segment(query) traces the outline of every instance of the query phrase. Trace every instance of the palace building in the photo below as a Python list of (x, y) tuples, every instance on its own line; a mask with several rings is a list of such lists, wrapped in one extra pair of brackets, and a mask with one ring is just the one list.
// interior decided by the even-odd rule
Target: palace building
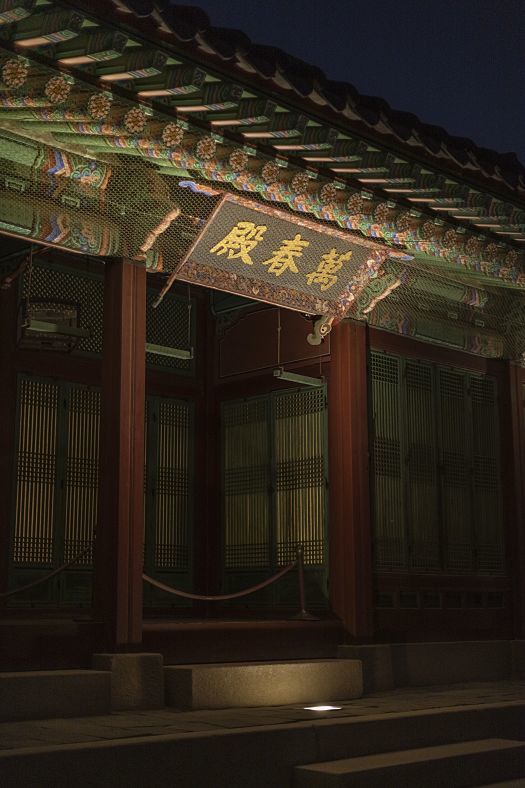
[[(337, 645), (446, 641), (525, 639), (525, 169), (513, 154), (498, 155), (326, 77), (319, 69), (231, 30), (213, 28), (203, 11), (154, 0), (0, 0), (0, 622), (0, 670), (86, 666), (96, 651), (154, 651), (175, 662), (315, 657), (333, 654)], [(304, 565), (304, 599), (298, 581), (297, 562)]]

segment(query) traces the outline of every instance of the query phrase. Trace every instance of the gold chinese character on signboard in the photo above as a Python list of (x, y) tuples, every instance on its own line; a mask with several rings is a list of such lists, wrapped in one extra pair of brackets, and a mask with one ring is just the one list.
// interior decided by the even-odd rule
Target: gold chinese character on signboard
[(246, 264), (253, 265), (250, 254), (260, 241), (263, 240), (263, 235), (268, 227), (261, 225), (255, 225), (255, 223), (247, 221), (240, 221), (231, 229), (229, 233), (209, 251), (218, 255), (227, 254), (228, 259), (234, 259), (239, 258)]
[(301, 256), (304, 248), (309, 247), (309, 241), (301, 239), (300, 234), (296, 234), (293, 239), (285, 239), (278, 250), (274, 252), (272, 257), (265, 261), (263, 261), (263, 265), (269, 265), (268, 271), (279, 276), (288, 269), (294, 273), (299, 273), (295, 262), (295, 258)]
[(334, 285), (337, 281), (336, 272), (340, 270), (344, 262), (347, 262), (352, 256), (352, 251), (342, 254), (337, 253), (336, 249), (332, 248), (330, 251), (323, 255), (317, 269), (306, 276), (308, 285), (317, 284), (321, 285), (321, 291), (325, 291)]

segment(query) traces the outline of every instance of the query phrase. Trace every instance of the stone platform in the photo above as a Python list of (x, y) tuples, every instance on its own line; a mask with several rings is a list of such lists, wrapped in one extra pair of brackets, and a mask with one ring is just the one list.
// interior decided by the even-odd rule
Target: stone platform
[(168, 705), (184, 709), (210, 709), (316, 703), (325, 703), (338, 699), (348, 700), (361, 697), (363, 690), (361, 662), (357, 660), (338, 659), (332, 660), (298, 661), (255, 663), (237, 663), (170, 666), (165, 667), (166, 696)]
[[(324, 762), (498, 738), (509, 742), (525, 739), (525, 682), (498, 682), (393, 690), (335, 704), (342, 708), (328, 712), (308, 711), (302, 705), (181, 712), (171, 709), (125, 712), (79, 719), (41, 720), (0, 724), (0, 783), (3, 788), (70, 788), (105, 788), (109, 785), (126, 785), (130, 788), (158, 788), (159, 784), (182, 788), (232, 788), (248, 785), (252, 788), (291, 788), (295, 768)], [(525, 776), (525, 763), (522, 775), (510, 778), (503, 768), (496, 775), (478, 770), (468, 785), (508, 782), (518, 785)], [(445, 782), (446, 788), (454, 788), (466, 784), (459, 778)], [(388, 777), (383, 785), (400, 785)]]

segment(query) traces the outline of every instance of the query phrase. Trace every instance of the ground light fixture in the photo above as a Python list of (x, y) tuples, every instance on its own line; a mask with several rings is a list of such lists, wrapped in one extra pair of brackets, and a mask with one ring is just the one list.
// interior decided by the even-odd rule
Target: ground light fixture
[(319, 711), (325, 711), (340, 710), (344, 707), (339, 706), (327, 705), (316, 705), (314, 706), (304, 707), (303, 706), (304, 710)]

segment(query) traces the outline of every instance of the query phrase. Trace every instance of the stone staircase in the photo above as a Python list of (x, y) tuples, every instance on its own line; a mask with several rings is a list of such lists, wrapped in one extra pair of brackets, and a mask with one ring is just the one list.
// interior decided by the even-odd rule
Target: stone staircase
[(387, 786), (402, 786), (406, 788), (428, 788), (450, 786), (486, 785), (486, 780), (525, 778), (525, 742), (499, 738), (478, 740), (363, 756), (297, 767), (294, 771), (293, 788), (383, 788)]
[[(384, 701), (390, 693), (381, 693), (368, 699), (375, 704), (360, 707), (367, 699), (344, 703), (347, 712), (356, 704), (354, 716), (332, 718), (296, 707), (180, 712), (169, 710), (136, 713), (120, 712), (110, 716), (41, 722), (48, 741), (37, 743), (38, 724), (13, 723), (0, 725), (0, 785), (4, 788), (70, 788), (102, 788), (121, 784), (134, 788), (157, 788), (164, 785), (180, 788), (322, 788), (329, 786), (380, 786), (390, 788), (440, 786), (444, 788), (479, 785), (525, 778), (525, 701), (484, 704), (384, 713)], [(35, 742), (6, 745), (14, 727), (18, 736), (34, 736)]]
[[(444, 645), (439, 645), (443, 659), (438, 671), (429, 648), (409, 647), (398, 653), (393, 649), (361, 647), (341, 653), (353, 658), (164, 666), (161, 654), (96, 654), (92, 670), (44, 671), (0, 674), (0, 782), (1, 788), (128, 785), (132, 788), (156, 788), (165, 784), (179, 788), (326, 788), (337, 786), (413, 788), (495, 785), (525, 779), (525, 683), (509, 681), (509, 672), (522, 679), (522, 646), (517, 659), (509, 660), (507, 647), (471, 645), (479, 663), (470, 672), (499, 683), (440, 687), (448, 675), (460, 676), (468, 661), (449, 658), (456, 673), (446, 672)], [(332, 712), (306, 710), (306, 706), (330, 702), (341, 708)], [(412, 689), (392, 688), (401, 673), (412, 678)], [(419, 689), (421, 678), (429, 678), (435, 686)], [(377, 684), (386, 684), (385, 691), (377, 692)], [(363, 698), (363, 666), (365, 675), (365, 694)], [(495, 653), (507, 655), (502, 662)]]

